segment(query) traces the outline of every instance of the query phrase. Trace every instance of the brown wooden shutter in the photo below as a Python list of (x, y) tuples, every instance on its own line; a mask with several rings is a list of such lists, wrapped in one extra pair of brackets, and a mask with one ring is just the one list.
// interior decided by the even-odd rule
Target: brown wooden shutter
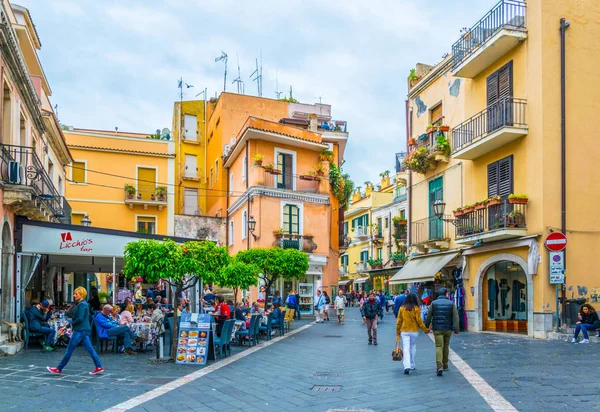
[(338, 208), (338, 245), (341, 247), (345, 246), (344, 245), (344, 231), (345, 233), (344, 226), (344, 211), (342, 208)]
[(498, 84), (498, 72), (494, 72), (494, 73), (490, 75), (487, 79), (487, 105), (488, 107), (497, 101), (499, 95)]
[(437, 105), (439, 106), (434, 107), (431, 111), (431, 121), (432, 125), (435, 121), (436, 122), (442, 118), (442, 104)]

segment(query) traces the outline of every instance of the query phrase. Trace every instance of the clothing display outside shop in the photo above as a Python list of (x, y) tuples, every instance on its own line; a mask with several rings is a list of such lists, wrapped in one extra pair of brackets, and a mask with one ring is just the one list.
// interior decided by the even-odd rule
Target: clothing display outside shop
[(527, 321), (527, 316), (526, 276), (520, 266), (511, 262), (500, 262), (489, 268), (487, 272), (487, 315), (488, 320), (514, 320)]

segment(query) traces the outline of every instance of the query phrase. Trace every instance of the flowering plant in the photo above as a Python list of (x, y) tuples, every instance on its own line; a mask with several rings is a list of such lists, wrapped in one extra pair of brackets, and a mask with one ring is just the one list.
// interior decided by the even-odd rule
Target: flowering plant
[(112, 283), (113, 281), (113, 275), (111, 274), (107, 274), (106, 277), (106, 282), (108, 283)]

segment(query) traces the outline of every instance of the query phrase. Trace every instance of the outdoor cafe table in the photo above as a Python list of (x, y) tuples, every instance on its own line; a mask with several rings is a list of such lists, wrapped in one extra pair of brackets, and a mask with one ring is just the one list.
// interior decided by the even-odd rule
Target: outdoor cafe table
[[(71, 333), (71, 329), (66, 327), (70, 324), (67, 320), (56, 319), (52, 319), (48, 321), (49, 327), (53, 328), (55, 331), (54, 343), (55, 345), (60, 337), (61, 336), (65, 335), (69, 337), (70, 337)], [(61, 331), (60, 329), (62, 328), (64, 327), (66, 328)]]
[(129, 325), (133, 333), (138, 337), (144, 339), (144, 345), (149, 345), (154, 341), (155, 335), (155, 329), (151, 322), (139, 322), (137, 323), (133, 323)]

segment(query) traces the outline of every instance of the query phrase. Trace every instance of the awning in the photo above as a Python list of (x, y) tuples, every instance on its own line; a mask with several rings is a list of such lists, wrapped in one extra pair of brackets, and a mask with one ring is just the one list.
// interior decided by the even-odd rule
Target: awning
[(354, 283), (356, 284), (360, 284), (365, 283), (368, 279), (369, 281), (369, 277), (365, 277), (367, 278), (360, 278), (355, 280)]
[(451, 253), (438, 254), (431, 256), (425, 256), (411, 259), (390, 279), (389, 284), (404, 284), (418, 282), (425, 282), (434, 280), (435, 275), (446, 265), (456, 257), (461, 252), (453, 252)]
[(340, 280), (338, 283), (339, 287), (340, 286), (346, 285), (353, 280), (350, 279), (348, 280)]

